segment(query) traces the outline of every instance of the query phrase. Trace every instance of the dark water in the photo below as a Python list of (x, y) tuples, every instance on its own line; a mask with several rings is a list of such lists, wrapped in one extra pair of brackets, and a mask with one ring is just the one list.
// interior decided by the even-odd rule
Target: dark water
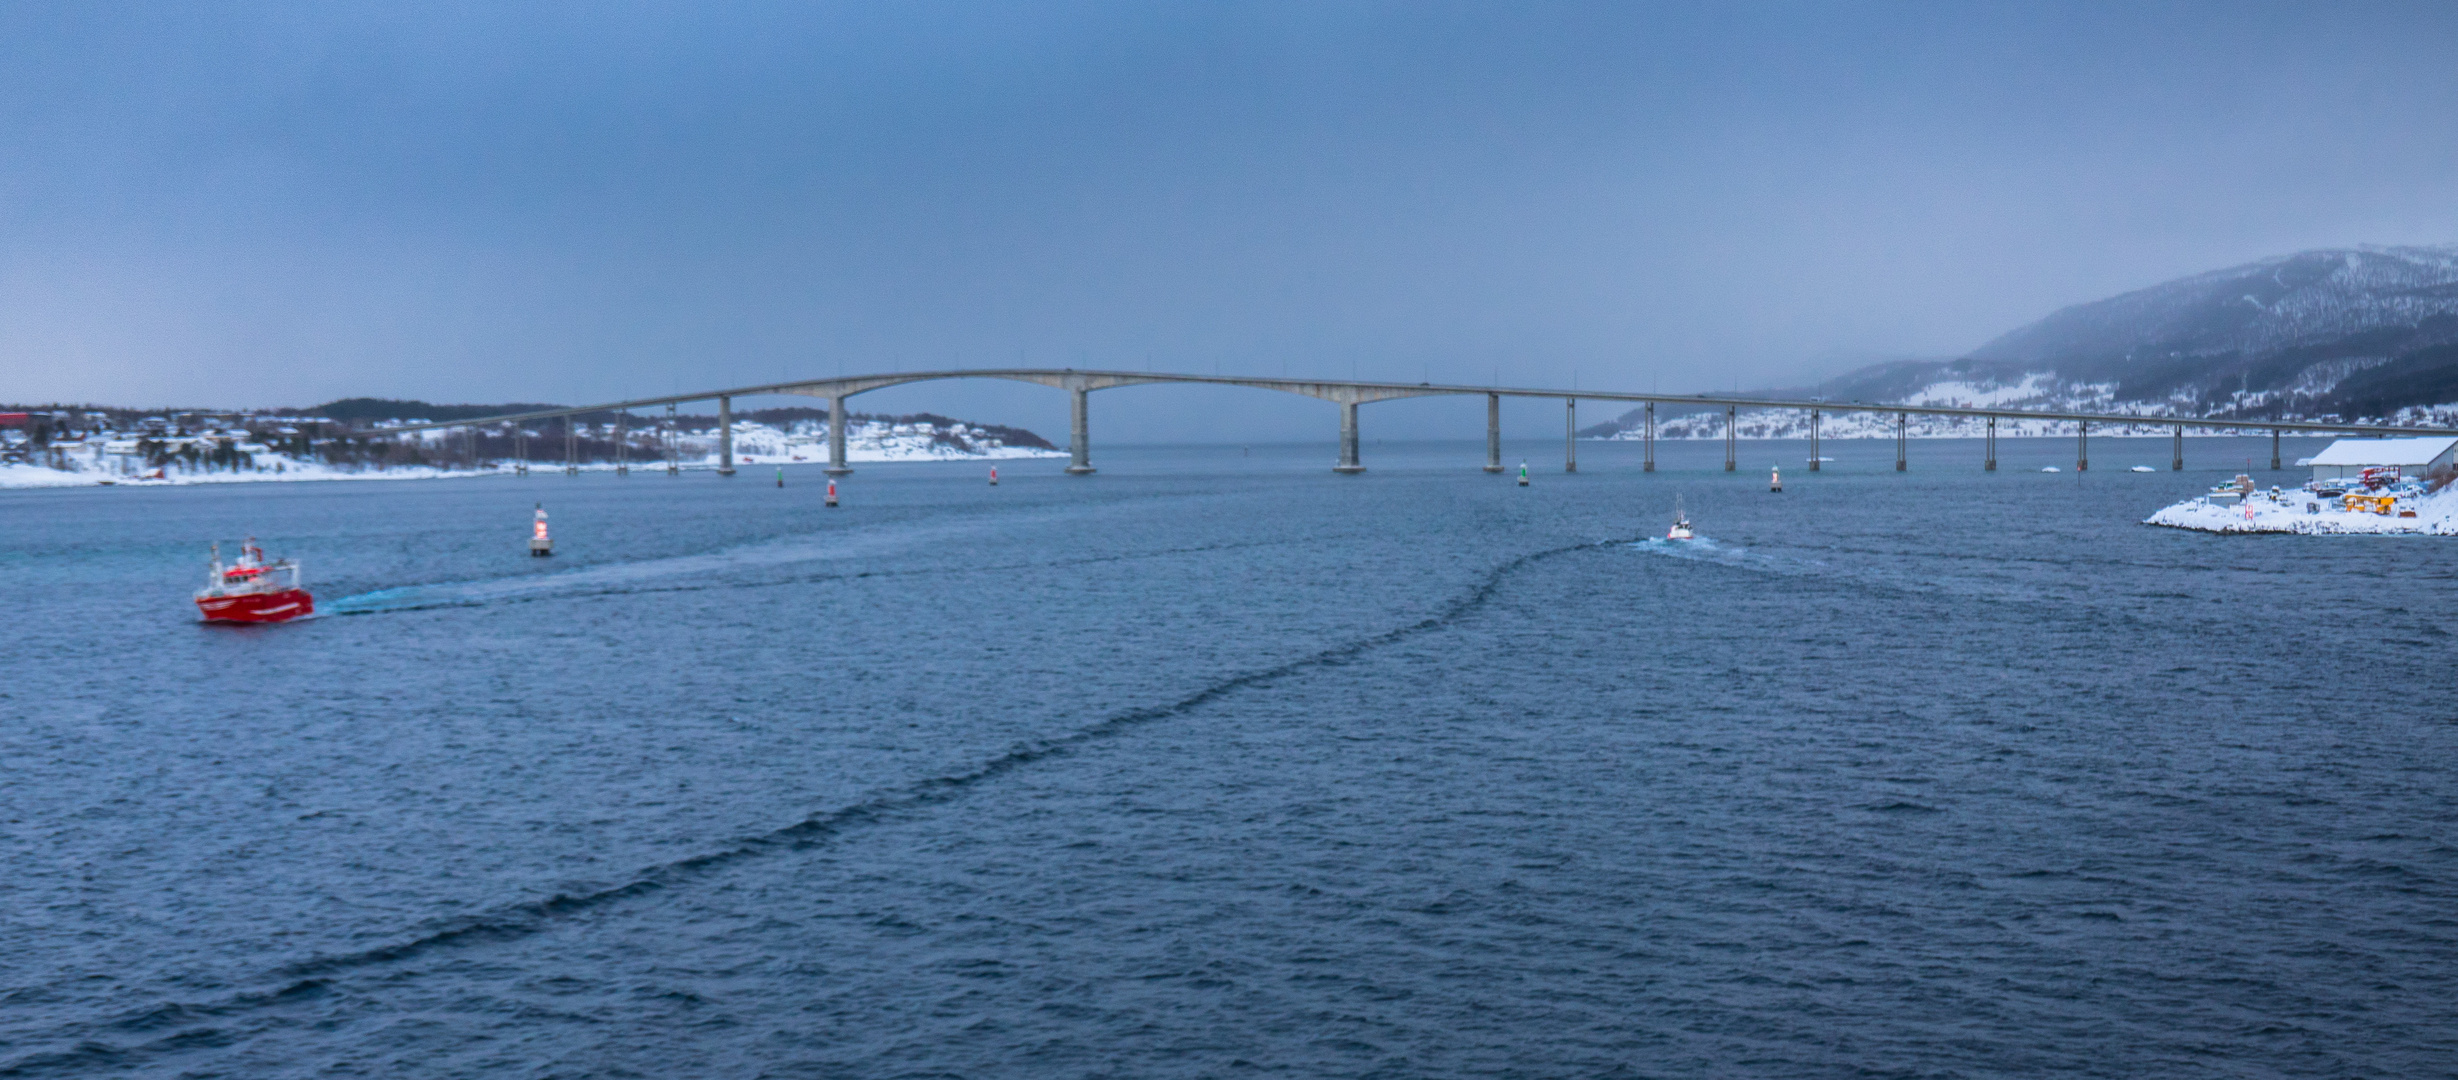
[[(1970, 1076), (2028, 1074), (2191, 1077), (2448, 1075), (2458, 1061), (2458, 574), (2449, 540), (2195, 535), (2135, 523), (2215, 474), (2165, 472), (2166, 442), (2097, 440), (2090, 475), (2029, 472), (2072, 456), (2063, 441), (2008, 445), (2006, 472), (1982, 475), (1971, 444), (1922, 444), (1906, 477), (1884, 443), (1828, 444), (1840, 467), (1764, 492), (1765, 446), (1727, 477), (1712, 445), (1667, 448), (1668, 471), (1641, 476), (1630, 447), (1594, 448), (1564, 477), (1554, 444), (1530, 444), (1532, 489), (1475, 472), (1476, 446), (1368, 446), (1369, 476), (1332, 477), (1324, 449), (1104, 450), (1094, 479), (1013, 463), (995, 491), (973, 466), (866, 467), (826, 512), (816, 474), (503, 480), (0, 493), (0, 600), (12, 617), (0, 709), (0, 1074), (16, 1076)], [(198, 628), (188, 603), (207, 540), (251, 533), (305, 561), (328, 618), (262, 630)], [(539, 496), (554, 511), (560, 557), (524, 557), (525, 518)], [(1652, 541), (1679, 491), (1706, 540), (1685, 548)], [(2267, 447), (2195, 441), (2196, 460), (2235, 465)]]

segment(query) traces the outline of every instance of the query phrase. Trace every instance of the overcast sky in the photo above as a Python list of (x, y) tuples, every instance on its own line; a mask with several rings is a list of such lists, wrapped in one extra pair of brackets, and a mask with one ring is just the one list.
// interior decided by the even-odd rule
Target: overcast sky
[[(509, 4), (0, 5), (0, 400), (216, 405), (309, 404), (345, 395), (576, 402), (862, 370), (1028, 364), (1696, 391), (1800, 383), (1879, 358), (1953, 355), (2060, 306), (2272, 254), (2344, 244), (2458, 242), (2458, 7), (2445, 4), (1335, 5)], [(1326, 434), (1331, 405), (1248, 392), (1122, 390), (1095, 397), (1099, 439), (1229, 439)], [(857, 398), (865, 409), (932, 409), (1064, 433), (1064, 398), (1039, 388), (944, 384)], [(1375, 435), (1449, 433), (1481, 403), (1376, 405)]]

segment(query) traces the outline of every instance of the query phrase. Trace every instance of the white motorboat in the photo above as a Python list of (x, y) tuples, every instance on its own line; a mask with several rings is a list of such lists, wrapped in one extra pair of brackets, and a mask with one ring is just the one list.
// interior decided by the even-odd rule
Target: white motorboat
[(1675, 522), (1671, 526), (1666, 536), (1667, 540), (1686, 540), (1695, 539), (1691, 525), (1682, 506), (1681, 498), (1677, 495)]

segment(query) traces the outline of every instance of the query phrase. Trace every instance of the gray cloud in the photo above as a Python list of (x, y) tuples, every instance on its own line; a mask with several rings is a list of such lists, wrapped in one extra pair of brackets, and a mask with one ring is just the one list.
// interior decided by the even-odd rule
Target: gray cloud
[[(361, 393), (449, 400), (582, 400), (852, 369), (1017, 363), (1701, 389), (1800, 381), (1876, 357), (1954, 354), (2056, 307), (2251, 258), (2314, 246), (2458, 240), (2456, 20), (2437, 6), (1591, 6), (805, 5), (473, 6), (7, 9), (0, 28), (0, 397), (271, 405)], [(1142, 407), (1104, 406), (1104, 434), (1122, 439), (1317, 436), (1325, 407), (1224, 393), (1127, 391)], [(1064, 402), (1024, 387), (898, 390), (875, 403), (1061, 427)], [(1389, 434), (1458, 433), (1451, 405), (1381, 406)]]

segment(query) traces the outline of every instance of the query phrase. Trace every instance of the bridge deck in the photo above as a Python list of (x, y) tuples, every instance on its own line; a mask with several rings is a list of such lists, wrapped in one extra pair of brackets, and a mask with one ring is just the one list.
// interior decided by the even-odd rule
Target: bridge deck
[(1764, 409), (2041, 420), (2087, 424), (2379, 435), (2458, 435), (2458, 428), (2376, 425), (2306, 421), (2183, 417), (2128, 413), (2094, 413), (1708, 395), (1677, 395), (1656, 393), (1326, 379), (1322, 380), (1063, 369), (963, 369), (942, 371), (872, 374), (775, 383), (388, 428), (393, 433), (471, 427), (682, 403), (768, 395), (789, 395), (837, 399), (898, 385), (952, 379), (993, 378), (1036, 383), (1083, 393), (1131, 385), (1182, 384), (1233, 386), (1295, 393), (1346, 405), (1409, 397), (1462, 395), (1614, 401), (1713, 408)]

